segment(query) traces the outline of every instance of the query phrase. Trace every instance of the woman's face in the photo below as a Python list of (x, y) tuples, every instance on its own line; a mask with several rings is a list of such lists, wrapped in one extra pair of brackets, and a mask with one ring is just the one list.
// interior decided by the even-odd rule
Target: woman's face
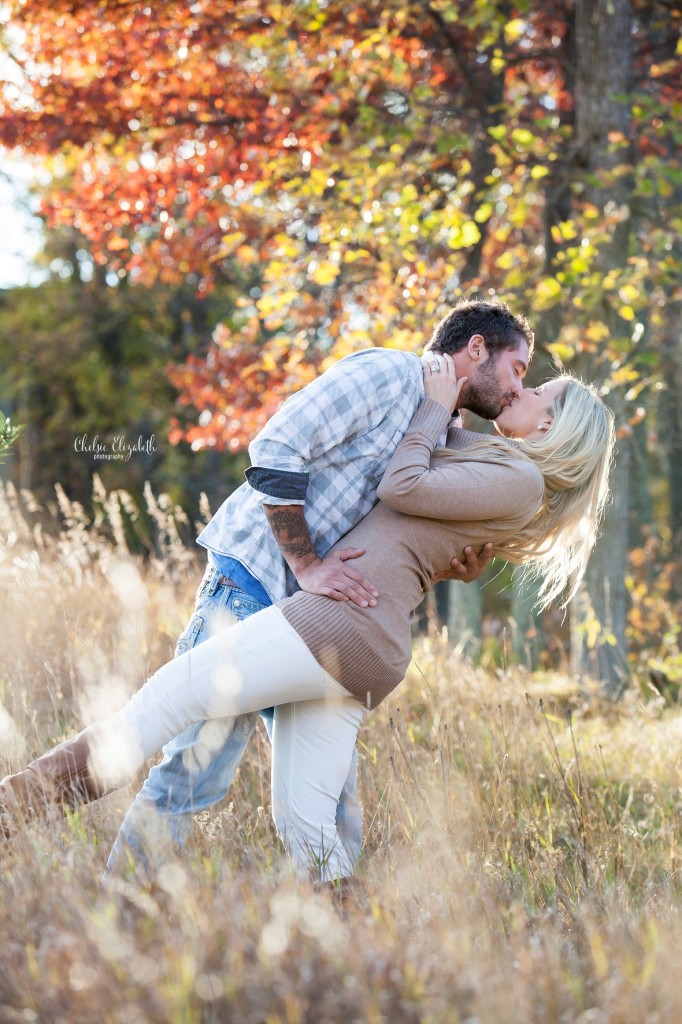
[(540, 439), (551, 428), (554, 418), (552, 411), (553, 405), (565, 390), (566, 384), (558, 380), (552, 380), (536, 388), (521, 390), (512, 404), (505, 407), (495, 421), (496, 429), (506, 437), (530, 440)]

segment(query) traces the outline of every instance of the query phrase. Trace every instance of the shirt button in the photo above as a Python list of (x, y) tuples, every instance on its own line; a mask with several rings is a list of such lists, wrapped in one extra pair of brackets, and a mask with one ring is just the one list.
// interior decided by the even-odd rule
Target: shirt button
[(236, 599), (233, 603), (233, 607), (238, 607), (242, 604), (241, 603), (240, 599)]

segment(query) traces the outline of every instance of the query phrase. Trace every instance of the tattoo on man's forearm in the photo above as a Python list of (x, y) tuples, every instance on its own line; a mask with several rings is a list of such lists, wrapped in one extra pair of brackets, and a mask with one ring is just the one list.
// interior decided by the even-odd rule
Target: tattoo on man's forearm
[(270, 506), (266, 509), (269, 522), (274, 534), (283, 553), (295, 557), (303, 557), (310, 554), (315, 554), (311, 541), (306, 523), (301, 512), (295, 511), (289, 507), (282, 507)]

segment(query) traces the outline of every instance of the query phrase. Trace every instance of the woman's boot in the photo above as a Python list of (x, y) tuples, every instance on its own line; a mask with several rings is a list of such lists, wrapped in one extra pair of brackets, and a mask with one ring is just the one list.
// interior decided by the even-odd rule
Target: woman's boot
[(88, 802), (104, 795), (104, 791), (94, 777), (90, 767), (89, 750), (86, 729), (71, 739), (61, 744), (32, 762), (21, 772), (7, 776), (0, 781), (0, 830), (7, 837), (12, 834), (18, 823), (46, 816), (49, 809), (55, 807), (72, 807), (83, 802)]

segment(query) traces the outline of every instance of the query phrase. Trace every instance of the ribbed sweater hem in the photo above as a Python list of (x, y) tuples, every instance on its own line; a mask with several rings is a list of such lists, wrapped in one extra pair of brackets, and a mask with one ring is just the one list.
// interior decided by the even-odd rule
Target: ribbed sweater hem
[(375, 708), (402, 680), (405, 674), (386, 661), (340, 613), (336, 602), (299, 591), (293, 598), (280, 602), (276, 605), (307, 646), (320, 665), (354, 697), (368, 709)]

